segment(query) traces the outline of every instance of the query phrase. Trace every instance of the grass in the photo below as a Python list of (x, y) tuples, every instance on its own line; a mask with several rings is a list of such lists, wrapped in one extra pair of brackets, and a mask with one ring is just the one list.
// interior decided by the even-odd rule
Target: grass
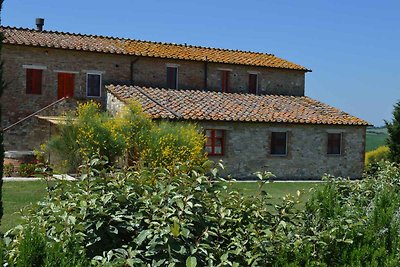
[[(297, 191), (300, 191), (300, 200), (301, 202), (299, 207), (302, 207), (308, 199), (310, 195), (310, 191), (312, 188), (316, 188), (321, 185), (321, 183), (305, 182), (274, 182), (265, 184), (263, 188), (271, 198), (271, 203), (279, 203), (282, 198), (288, 194), (295, 196), (297, 195)], [(239, 182), (233, 184), (232, 187), (244, 195), (251, 196), (258, 192), (258, 183), (254, 182)]]
[(381, 146), (385, 145), (385, 141), (388, 136), (387, 129), (385, 128), (369, 128), (367, 129), (366, 140), (366, 152), (371, 151)]
[(46, 183), (43, 181), (8, 181), (3, 183), (3, 199), (4, 215), (0, 227), (0, 231), (4, 233), (4, 232), (21, 223), (22, 221), (21, 215), (19, 211), (31, 203), (35, 203), (41, 200), (45, 197), (46, 193)]

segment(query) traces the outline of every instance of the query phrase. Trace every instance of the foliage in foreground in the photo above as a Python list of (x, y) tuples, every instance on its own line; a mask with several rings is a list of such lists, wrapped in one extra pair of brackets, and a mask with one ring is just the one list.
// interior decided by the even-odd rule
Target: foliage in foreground
[(203, 149), (205, 138), (194, 125), (186, 123), (163, 122), (159, 124), (154, 122), (143, 112), (138, 104), (133, 103), (129, 105), (116, 117), (111, 117), (108, 113), (100, 111), (100, 105), (94, 102), (88, 102), (79, 105), (75, 114), (70, 115), (65, 125), (61, 125), (59, 130), (60, 134), (52, 138), (47, 145), (48, 150), (56, 154), (63, 166), (62, 171), (76, 171), (78, 166), (87, 162), (94, 156), (108, 158), (110, 165), (115, 165), (119, 159), (125, 162), (121, 164), (130, 163), (138, 168), (143, 167), (155, 168), (160, 167), (166, 168), (171, 171), (176, 164), (181, 163), (191, 166), (202, 164), (206, 159)]
[[(107, 174), (97, 172), (99, 160), (93, 160), (88, 177), (77, 183), (61, 183), (51, 192), (47, 201), (40, 203), (30, 211), (26, 224), (9, 232), (6, 237), (7, 250), (5, 257), (9, 263), (14, 264), (31, 257), (29, 253), (22, 254), (23, 243), (28, 242), (30, 250), (35, 251), (36, 242), (30, 241), (29, 233), (34, 229), (39, 238), (40, 251), (47, 251), (56, 246), (58, 258), (67, 257), (70, 244), (75, 244), (76, 259), (79, 264), (101, 266), (395, 266), (400, 266), (400, 169), (393, 164), (380, 162), (375, 176), (370, 176), (361, 181), (353, 181), (325, 177), (326, 182), (315, 191), (302, 212), (295, 209), (295, 199), (287, 196), (280, 205), (272, 206), (267, 194), (269, 184), (260, 183), (259, 193), (248, 198), (229, 188), (211, 181), (217, 179), (202, 174), (206, 169), (199, 168), (171, 173), (164, 169), (152, 172), (146, 170)], [(42, 258), (48, 257), (46, 252)]]

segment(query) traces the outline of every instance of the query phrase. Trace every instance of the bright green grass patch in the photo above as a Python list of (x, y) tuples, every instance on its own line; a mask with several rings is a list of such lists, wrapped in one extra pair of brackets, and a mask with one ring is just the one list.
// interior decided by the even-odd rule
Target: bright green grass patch
[[(271, 182), (273, 183), (268, 183), (263, 186), (263, 190), (267, 192), (267, 193), (271, 198), (271, 203), (278, 203), (282, 198), (288, 194), (295, 196), (297, 195), (297, 191), (300, 191), (300, 200), (302, 204), (308, 200), (311, 194), (312, 188), (316, 188), (321, 185), (321, 183), (315, 182)], [(235, 189), (243, 193), (243, 195), (251, 196), (257, 194), (259, 190), (258, 186), (259, 186), (257, 182), (237, 182), (232, 185), (234, 190)]]
[(387, 129), (385, 128), (369, 128), (367, 129), (366, 140), (366, 152), (374, 150), (379, 147), (385, 145), (385, 140), (386, 140), (388, 136)]
[(23, 208), (32, 203), (35, 203), (43, 199), (46, 195), (46, 189), (47, 187), (45, 181), (8, 181), (3, 183), (3, 200), (4, 214), (3, 218), (1, 222), (0, 231), (4, 233), (6, 231), (22, 222), (21, 214), (19, 211)]

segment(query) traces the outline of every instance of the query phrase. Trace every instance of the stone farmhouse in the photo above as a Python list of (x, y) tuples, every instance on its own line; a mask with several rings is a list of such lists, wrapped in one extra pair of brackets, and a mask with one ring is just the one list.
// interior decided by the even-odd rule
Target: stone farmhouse
[(305, 75), (309, 69), (270, 54), (233, 50), (155, 42), (42, 30), (40, 21), (37, 29), (5, 27), (0, 28), (4, 35), (2, 57), (4, 64), (4, 77), (8, 86), (2, 97), (3, 129), (28, 116), (24, 121), (10, 128), (5, 133), (5, 150), (30, 150), (46, 141), (51, 133), (51, 125), (61, 112), (74, 107), (77, 101), (95, 100), (100, 101), (108, 111), (114, 114), (132, 99), (139, 101), (147, 113), (156, 120), (162, 119), (197, 122), (208, 138), (204, 149), (212, 160), (224, 160), (228, 172), (239, 178), (251, 176), (255, 171), (270, 171), (280, 178), (300, 179), (319, 178), (325, 173), (340, 176), (355, 178), (361, 177), (364, 159), (366, 127), (369, 123), (330, 106), (305, 96)]

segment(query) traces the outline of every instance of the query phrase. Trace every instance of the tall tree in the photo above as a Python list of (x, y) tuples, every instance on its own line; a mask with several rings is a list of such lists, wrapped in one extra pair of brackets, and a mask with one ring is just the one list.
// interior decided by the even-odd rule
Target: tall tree
[[(3, 178), (4, 156), (3, 134), (2, 128), (0, 131), (0, 224), (3, 216), (3, 200), (2, 196), (3, 188)], [(0, 31), (0, 100), (4, 89), (5, 87), (5, 83), (3, 79), (3, 68), (2, 53), (3, 37), (4, 39), (3, 32)], [(2, 8), (4, 0), (0, 0), (0, 26), (1, 24), (1, 16)], [(2, 106), (0, 101), (0, 127), (1, 127), (2, 121)]]
[(393, 118), (392, 122), (385, 121), (385, 123), (387, 127), (389, 136), (386, 142), (390, 150), (389, 155), (390, 160), (394, 162), (400, 163), (400, 101), (394, 105), (394, 109), (392, 113), (393, 114)]

